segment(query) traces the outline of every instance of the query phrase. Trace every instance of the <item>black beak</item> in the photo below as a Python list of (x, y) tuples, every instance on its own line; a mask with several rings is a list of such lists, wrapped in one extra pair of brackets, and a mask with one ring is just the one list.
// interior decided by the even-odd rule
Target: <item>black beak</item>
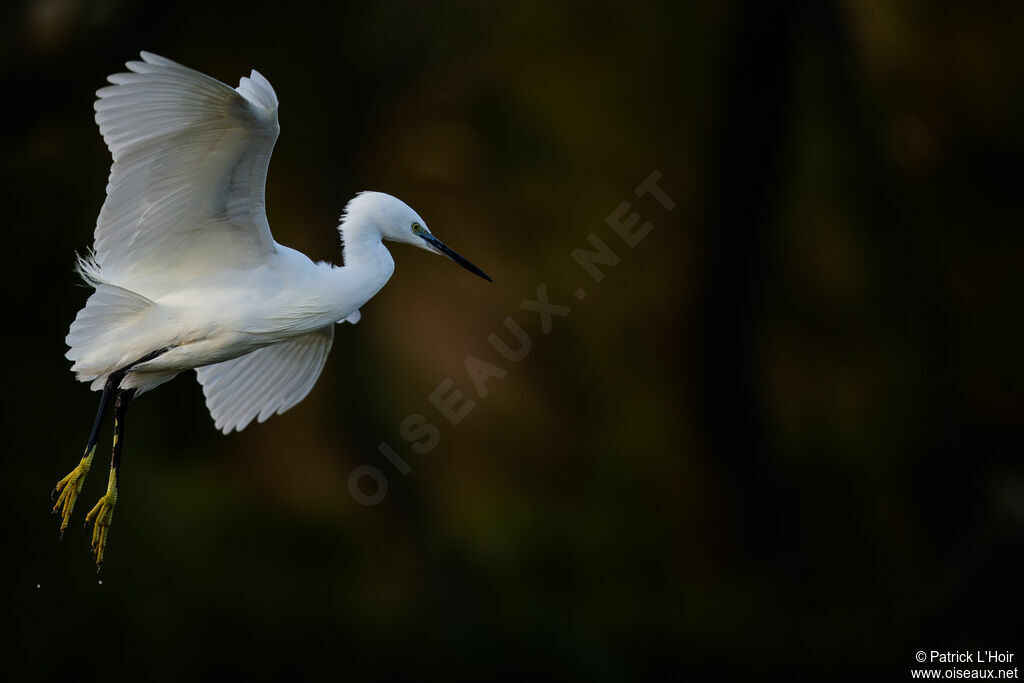
[(431, 234), (421, 236), (435, 251), (447, 257), (459, 265), (489, 282), (493, 282), (493, 280), (481, 270)]

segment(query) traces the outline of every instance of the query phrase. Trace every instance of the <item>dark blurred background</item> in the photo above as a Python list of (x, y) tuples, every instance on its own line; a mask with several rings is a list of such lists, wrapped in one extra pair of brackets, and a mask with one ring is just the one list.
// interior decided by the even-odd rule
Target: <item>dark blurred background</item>
[[(0, 8), (0, 90), (4, 98), (0, 162), (7, 250), (2, 512), (6, 530), (6, 669), (27, 676), (159, 680), (237, 676), (259, 679), (319, 674), (333, 680), (425, 677), (652, 679), (665, 672), (696, 678), (905, 679), (919, 649), (1019, 649), (1024, 535), (1021, 286), (1024, 150), (1024, 5), (1017, 3), (884, 2), (473, 2), (245, 3), (36, 0)], [(74, 253), (89, 246), (110, 162), (93, 120), (94, 91), (141, 49), (154, 51), (233, 84), (255, 66), (279, 94), (282, 131), (267, 182), (268, 215), (277, 240), (319, 259), (340, 260), (336, 218), (355, 191), (377, 188), (405, 199), (444, 240), (494, 276), (493, 286), (421, 251), (395, 246), (396, 274), (355, 325), (339, 327), (334, 350), (312, 395), (288, 413), (226, 438), (215, 430), (192, 372), (137, 401), (131, 414), (117, 511), (103, 574), (96, 577), (81, 520), (104, 490), (110, 426), (68, 532), (60, 543), (47, 494), (77, 462), (99, 398), (71, 376), (62, 338), (88, 294), (72, 273)], [(426, 398), (447, 377), (478, 405), (458, 427), (448, 423)], [(594, 233), (622, 258), (597, 284), (570, 258)], [(504, 362), (486, 341), (509, 316), (531, 336), (532, 349), (519, 363)], [(655, 227), (635, 249), (626, 247), (605, 220), (624, 201)], [(360, 505), (349, 492), (349, 475), (363, 465), (378, 468), (389, 484), (377, 505)], [(437, 448), (419, 455), (402, 438), (398, 426), (416, 413), (441, 430)], [(543, 283), (552, 302), (572, 307), (543, 334), (540, 315), (520, 307)], [(479, 398), (463, 364), (470, 355), (507, 371)], [(633, 190), (656, 169), (675, 210)], [(404, 476), (376, 448), (384, 440), (412, 467)]]

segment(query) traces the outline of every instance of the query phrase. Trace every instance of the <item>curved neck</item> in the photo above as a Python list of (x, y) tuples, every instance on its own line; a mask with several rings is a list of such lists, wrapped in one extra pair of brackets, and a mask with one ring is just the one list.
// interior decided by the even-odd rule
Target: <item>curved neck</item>
[(384, 246), (382, 240), (382, 236), (379, 230), (363, 221), (345, 220), (338, 228), (342, 238), (343, 250), (343, 266), (378, 265), (382, 260), (391, 261), (390, 254)]
[(339, 227), (343, 242), (343, 266), (339, 267), (326, 263), (320, 263), (322, 289), (318, 290), (319, 300), (325, 304), (324, 314), (331, 322), (344, 320), (356, 312), (386, 284), (394, 270), (394, 261), (388, 249), (384, 246), (380, 232), (375, 229), (363, 230), (343, 222)]

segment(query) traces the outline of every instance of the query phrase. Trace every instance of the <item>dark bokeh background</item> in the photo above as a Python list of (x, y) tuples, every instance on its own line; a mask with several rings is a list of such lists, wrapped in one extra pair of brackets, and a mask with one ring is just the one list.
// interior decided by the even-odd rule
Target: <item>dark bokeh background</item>
[[(1024, 506), (1021, 290), (1024, 116), (1022, 4), (855, 1), (840, 3), (471, 2), (241, 3), (7, 2), (0, 11), (0, 89), (6, 121), (0, 134), (6, 259), (3, 484), (6, 668), (36, 678), (174, 679), (235, 674), (255, 679), (317, 673), (332, 680), (416, 677), (643, 679), (665, 670), (701, 679), (767, 676), (904, 679), (918, 649), (1020, 649)], [(87, 534), (75, 525), (59, 544), (47, 492), (78, 460), (98, 398), (69, 374), (62, 337), (87, 294), (72, 274), (73, 253), (88, 246), (110, 162), (91, 117), (94, 90), (140, 49), (152, 50), (231, 83), (255, 66), (276, 86), (283, 129), (267, 181), (268, 213), (276, 238), (319, 259), (340, 260), (335, 220), (349, 197), (363, 188), (392, 192), (415, 207), (436, 233), (495, 277), (491, 286), (423, 252), (396, 246), (397, 274), (352, 327), (341, 326), (326, 370), (309, 398), (286, 414), (227, 438), (214, 430), (191, 372), (138, 401), (131, 414), (118, 508), (101, 584), (93, 572)], [(533, 349), (520, 363), (503, 362), (485, 340), (508, 316), (530, 333)], [(457, 428), (447, 423), (426, 397), (447, 377), (478, 404)], [(569, 256), (594, 233), (622, 259), (595, 284)], [(625, 247), (604, 221), (625, 200), (655, 227), (635, 249)], [(348, 475), (363, 464), (380, 468), (390, 485), (379, 505), (362, 506), (349, 494)], [(413, 412), (441, 428), (441, 443), (426, 455), (410, 450), (398, 427)], [(553, 302), (573, 307), (544, 334), (537, 314), (519, 307), (543, 282)], [(477, 398), (463, 363), (472, 354), (508, 371)], [(104, 489), (105, 453), (76, 507), (76, 525)], [(674, 211), (632, 190), (656, 168)], [(412, 468), (404, 476), (376, 450), (386, 440)]]

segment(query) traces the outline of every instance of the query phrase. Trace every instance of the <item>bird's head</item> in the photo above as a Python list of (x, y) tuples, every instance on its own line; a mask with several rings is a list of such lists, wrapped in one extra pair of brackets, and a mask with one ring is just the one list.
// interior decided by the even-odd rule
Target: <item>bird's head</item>
[(363, 191), (351, 200), (345, 210), (345, 222), (374, 226), (379, 230), (381, 237), (386, 240), (405, 243), (445, 256), (471, 272), (491, 282), (491, 278), (432, 234), (424, 220), (409, 206), (395, 197), (381, 192)]

